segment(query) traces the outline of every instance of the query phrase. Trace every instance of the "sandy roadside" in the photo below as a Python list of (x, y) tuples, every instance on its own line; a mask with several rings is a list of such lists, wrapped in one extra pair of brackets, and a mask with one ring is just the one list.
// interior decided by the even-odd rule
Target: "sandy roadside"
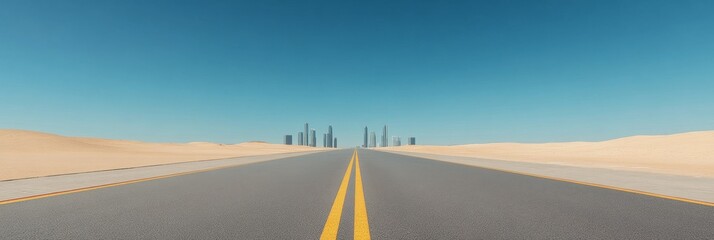
[(321, 151), (326, 149), (301, 146), (294, 146), (256, 142), (226, 145), (222, 144), (200, 142), (190, 143), (150, 143), (134, 141), (101, 139), (95, 138), (72, 137), (22, 130), (0, 129), (0, 180), (4, 180), (72, 173), (114, 169), (193, 161), (201, 160), (248, 156), (311, 151)]
[(714, 177), (714, 131), (701, 131), (669, 135), (647, 136), (635, 136), (599, 142), (572, 142), (531, 144), (515, 143), (474, 144), (450, 146), (407, 146), (380, 148), (380, 150), (431, 154), (524, 162), (541, 163), (571, 166), (660, 173), (686, 176), (705, 177)]

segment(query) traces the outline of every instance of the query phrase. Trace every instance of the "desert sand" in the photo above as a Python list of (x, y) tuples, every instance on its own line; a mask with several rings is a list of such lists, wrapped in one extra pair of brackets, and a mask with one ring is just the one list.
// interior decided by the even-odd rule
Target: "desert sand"
[(78, 137), (70, 137), (32, 131), (20, 130), (0, 129), (0, 180), (4, 180), (104, 170), (203, 160), (259, 155), (309, 151), (319, 151), (325, 149), (301, 146), (273, 144), (258, 142), (251, 142), (228, 145), (202, 142), (184, 143), (152, 143), (133, 141)]
[(702, 177), (714, 177), (714, 131), (700, 131), (669, 135), (643, 136), (634, 136), (598, 142), (571, 142), (530, 144), (520, 143), (507, 143), (475, 144), (448, 146), (408, 146), (379, 148), (388, 151), (399, 151), (501, 160), (566, 165), (570, 166), (604, 168), (620, 170), (639, 171)]

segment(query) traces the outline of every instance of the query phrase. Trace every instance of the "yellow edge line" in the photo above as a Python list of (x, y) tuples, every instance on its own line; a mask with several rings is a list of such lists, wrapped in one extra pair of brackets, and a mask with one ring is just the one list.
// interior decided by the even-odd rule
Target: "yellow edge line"
[(342, 181), (339, 188), (331, 209), (323, 229), (320, 239), (323, 240), (328, 240), (337, 239), (337, 236), (339, 228), (344, 201), (346, 197), (347, 189), (351, 175), (352, 169), (355, 159), (356, 149), (352, 156)]
[(601, 188), (625, 192), (644, 195), (660, 198), (690, 203), (702, 205), (707, 206), (714, 206), (714, 202), (710, 202), (679, 197), (666, 195), (643, 191), (625, 188), (593, 183), (561, 178), (547, 176), (522, 172), (501, 169), (488, 167), (478, 166), (461, 163), (453, 162), (441, 161), (444, 162), (472, 167), (485, 169), (515, 174), (539, 178), (571, 183)]
[(356, 153), (355, 156), (356, 167), (355, 172), (355, 186), (354, 227), (354, 234), (353, 239), (366, 240), (370, 240), (370, 233), (367, 214), (367, 210), (364, 197), (360, 166), (358, 153)]
[(0, 205), (8, 204), (32, 200), (56, 196), (75, 193), (99, 189), (118, 186), (148, 181), (179, 176), (222, 169), (240, 166), (246, 164), (240, 164), (238, 165), (224, 166), (192, 171), (171, 174), (159, 176), (145, 178), (113, 183), (100, 185), (81, 188), (68, 190), (49, 193), (30, 196), (12, 199), (4, 200), (0, 201)]

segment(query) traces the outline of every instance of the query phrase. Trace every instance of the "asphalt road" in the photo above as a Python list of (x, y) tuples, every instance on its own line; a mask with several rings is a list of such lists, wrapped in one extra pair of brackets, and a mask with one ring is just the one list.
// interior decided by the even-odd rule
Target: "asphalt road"
[[(329, 232), (330, 217), (339, 211), (335, 233), (339, 239), (352, 239), (355, 234), (368, 234), (373, 239), (714, 239), (714, 207), (601, 188), (527, 176), (369, 150), (359, 150), (358, 158), (353, 158), (353, 149), (319, 153), (204, 172), (0, 205), (0, 239), (317, 239)], [(352, 170), (346, 178), (348, 166)]]

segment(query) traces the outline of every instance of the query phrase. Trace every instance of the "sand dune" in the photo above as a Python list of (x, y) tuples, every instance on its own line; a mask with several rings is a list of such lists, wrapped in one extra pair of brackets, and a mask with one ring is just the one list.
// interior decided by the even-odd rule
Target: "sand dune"
[(32, 131), (0, 129), (0, 180), (4, 180), (31, 177), (112, 169), (191, 161), (255, 155), (321, 150), (323, 149), (300, 146), (291, 146), (258, 142), (250, 142), (232, 145), (202, 142), (182, 143), (150, 143), (134, 141), (76, 137), (69, 137)]
[(701, 131), (669, 135), (647, 136), (634, 136), (599, 142), (574, 142), (534, 144), (512, 143), (476, 144), (450, 146), (408, 146), (381, 148), (390, 151), (400, 151), (481, 158), (501, 160), (530, 162), (616, 169), (652, 172), (693, 176), (714, 176), (714, 131)]

